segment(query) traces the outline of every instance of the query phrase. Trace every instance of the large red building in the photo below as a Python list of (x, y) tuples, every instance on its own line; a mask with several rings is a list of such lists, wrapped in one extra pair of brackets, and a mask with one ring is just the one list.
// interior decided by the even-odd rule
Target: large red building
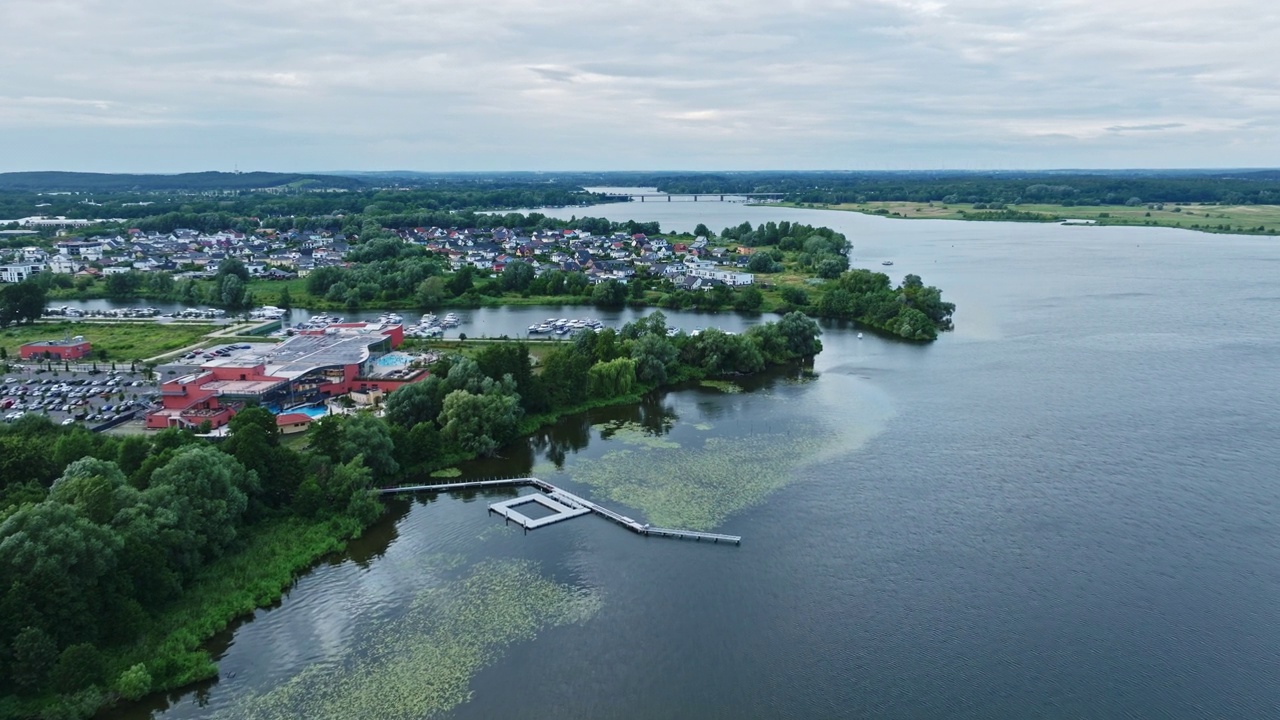
[(198, 371), (161, 384), (162, 407), (147, 414), (146, 427), (156, 429), (171, 427), (197, 427), (207, 420), (212, 428), (224, 426), (245, 404), (257, 404), (282, 412), (357, 390), (392, 391), (408, 383), (426, 379), (426, 370), (408, 368), (408, 359), (392, 351), (403, 343), (403, 326), (372, 323), (346, 323), (315, 331), (304, 331), (276, 345), (245, 350), (206, 361)]
[(91, 344), (80, 336), (65, 340), (52, 340), (35, 342), (22, 345), (19, 351), (20, 357), (25, 360), (35, 360), (50, 359), (62, 361), (79, 359), (88, 356), (91, 352)]

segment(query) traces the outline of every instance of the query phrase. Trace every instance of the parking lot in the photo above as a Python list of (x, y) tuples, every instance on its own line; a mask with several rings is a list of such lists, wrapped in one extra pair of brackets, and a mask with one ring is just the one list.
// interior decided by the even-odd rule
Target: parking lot
[(45, 415), (56, 424), (68, 425), (78, 423), (94, 428), (130, 417), (140, 417), (159, 397), (156, 380), (148, 380), (141, 371), (56, 367), (51, 369), (22, 365), (11, 365), (9, 371), (0, 378), (0, 416), (6, 423), (30, 413)]

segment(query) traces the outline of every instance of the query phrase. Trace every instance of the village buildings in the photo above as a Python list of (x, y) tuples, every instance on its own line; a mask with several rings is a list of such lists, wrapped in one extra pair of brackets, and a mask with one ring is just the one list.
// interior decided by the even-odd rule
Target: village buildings
[[(0, 282), (20, 282), (40, 270), (59, 274), (99, 276), (131, 272), (168, 272), (179, 278), (211, 277), (226, 257), (243, 262), (251, 277), (281, 280), (305, 276), (318, 267), (347, 265), (351, 244), (343, 233), (307, 230), (203, 233), (186, 228), (162, 233), (132, 229), (114, 236), (89, 238), (61, 237), (48, 250), (30, 246), (0, 257)], [(592, 284), (612, 280), (625, 282), (638, 275), (662, 278), (681, 286), (689, 276), (699, 278), (699, 287), (705, 290), (718, 284), (737, 286), (753, 284), (755, 278), (718, 255), (725, 249), (708, 247), (707, 239), (700, 237), (691, 242), (673, 242), (663, 237), (623, 233), (595, 235), (584, 230), (566, 229), (526, 233), (506, 228), (495, 229), (419, 227), (394, 231), (402, 242), (423, 247), (444, 260), (452, 271), (467, 267), (499, 274), (510, 262), (528, 262), (538, 274), (553, 270), (584, 273)]]

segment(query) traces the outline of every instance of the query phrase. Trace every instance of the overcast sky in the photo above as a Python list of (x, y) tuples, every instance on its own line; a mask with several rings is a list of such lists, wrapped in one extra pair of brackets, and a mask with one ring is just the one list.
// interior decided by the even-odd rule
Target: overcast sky
[(0, 4), (0, 170), (71, 170), (137, 172), (239, 170), (962, 169), (1098, 167), (1280, 167), (1280, 2), (1269, 0), (563, 0), (535, 2), (511, 0), (3, 0)]

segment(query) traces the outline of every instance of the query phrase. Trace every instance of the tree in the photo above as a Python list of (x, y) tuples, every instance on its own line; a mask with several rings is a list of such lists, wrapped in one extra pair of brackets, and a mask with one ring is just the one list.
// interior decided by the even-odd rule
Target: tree
[(474, 286), (475, 269), (469, 265), (465, 265), (454, 273), (453, 277), (448, 282), (448, 289), (455, 297), (463, 294)]
[(753, 311), (757, 310), (762, 306), (764, 298), (762, 292), (754, 286), (746, 286), (738, 290), (735, 295), (734, 304), (735, 309), (742, 311)]
[(677, 360), (678, 352), (673, 343), (664, 335), (648, 333), (641, 336), (632, 343), (631, 357), (635, 362), (635, 370), (637, 379), (642, 382), (658, 385), (665, 383), (668, 376), (668, 370)]
[(292, 297), (288, 286), (286, 285), (282, 290), (278, 300), (280, 309), (290, 310), (292, 306)]
[(294, 451), (279, 444), (280, 434), (275, 415), (261, 407), (249, 407), (234, 415), (229, 424), (230, 436), (220, 447), (237, 459), (244, 467), (257, 475), (262, 491), (262, 499), (269, 507), (284, 507), (291, 499), (302, 478), (300, 459)]
[(363, 464), (372, 471), (374, 480), (380, 483), (390, 482), (400, 470), (394, 456), (394, 446), (387, 425), (376, 417), (366, 414), (360, 414), (349, 418), (343, 426), (339, 447), (339, 456), (342, 463), (349, 463), (357, 456), (363, 456)]
[(786, 286), (781, 289), (780, 294), (781, 298), (790, 305), (803, 306), (809, 304), (809, 298), (808, 294), (804, 289), (792, 286)]
[(0, 328), (7, 327), (11, 324), (32, 323), (42, 316), (46, 304), (47, 292), (41, 284), (30, 277), (25, 281), (0, 288)]
[(439, 421), (442, 427), (441, 436), (465, 452), (488, 456), (504, 443), (514, 438), (518, 425), (520, 413), (517, 399), (513, 396), (495, 392), (484, 394), (475, 394), (462, 390), (455, 390), (445, 397)]
[(115, 684), (115, 689), (125, 699), (133, 701), (140, 699), (150, 691), (152, 684), (152, 678), (144, 663), (138, 663), (122, 672)]
[(15, 685), (24, 690), (33, 691), (43, 685), (58, 656), (56, 644), (48, 634), (36, 627), (25, 627), (17, 634), (12, 643), (12, 653), (13, 659), (10, 665), (11, 678)]
[(169, 462), (152, 473), (149, 487), (143, 494), (144, 503), (172, 514), (174, 530), (180, 531), (175, 540), (185, 534), (180, 547), (170, 548), (186, 558), (185, 565), (194, 567), (219, 556), (235, 539), (250, 496), (258, 493), (258, 479), (255, 473), (248, 471), (234, 458), (209, 445), (195, 444), (180, 448)]
[(527, 262), (519, 261), (507, 263), (502, 272), (500, 281), (502, 290), (520, 292), (528, 290), (535, 276), (534, 267)]
[(816, 264), (816, 273), (820, 278), (827, 279), (835, 279), (848, 268), (848, 258), (843, 255), (828, 255)]
[(237, 277), (242, 282), (247, 282), (250, 278), (249, 272), (243, 262), (235, 258), (228, 257), (219, 262), (217, 270), (216, 278), (221, 280), (229, 276)]
[(420, 424), (433, 422), (440, 412), (444, 393), (440, 376), (432, 375), (422, 381), (405, 385), (389, 394), (384, 404), (386, 418), (388, 422), (407, 430)]
[(129, 435), (122, 438), (117, 448), (116, 463), (120, 470), (127, 476), (133, 475), (144, 463), (150, 451), (150, 443), (147, 438), (135, 435)]
[(694, 230), (694, 235), (710, 239), (710, 238), (714, 237), (714, 233), (703, 223), (698, 223)]
[(45, 502), (18, 509), (0, 524), (0, 587), (5, 588), (4, 603), (9, 608), (28, 608), (30, 623), (54, 638), (55, 646), (77, 641), (95, 641), (105, 629), (102, 619), (108, 616), (114, 593), (108, 592), (122, 542), (117, 533), (82, 516), (70, 506), (57, 502)]
[(747, 269), (752, 272), (759, 273), (775, 273), (782, 270), (782, 266), (771, 257), (768, 253), (762, 251), (758, 251), (752, 254), (747, 264)]
[(784, 339), (787, 352), (794, 357), (806, 357), (815, 355), (822, 351), (822, 344), (818, 337), (822, 334), (821, 329), (813, 319), (796, 310), (785, 315), (777, 324), (778, 330)]
[(542, 363), (541, 381), (546, 390), (548, 404), (554, 408), (572, 407), (582, 403), (586, 398), (588, 372), (593, 362), (591, 358), (566, 349), (556, 349), (544, 356)]
[(76, 428), (71, 431), (59, 436), (52, 449), (54, 463), (62, 468), (75, 461), (92, 453), (96, 445), (93, 435), (83, 428)]
[(50, 489), (48, 500), (74, 507), (82, 516), (99, 525), (109, 524), (120, 510), (138, 502), (138, 492), (127, 484), (125, 475), (115, 463), (90, 457), (85, 457), (68, 465), (62, 475), (55, 481)]
[(240, 308), (245, 298), (245, 291), (244, 282), (238, 275), (230, 274), (222, 277), (219, 283), (219, 296), (222, 305), (230, 309)]
[(627, 295), (625, 284), (615, 279), (610, 279), (596, 285), (592, 292), (592, 301), (595, 305), (603, 307), (619, 307), (625, 304)]
[(618, 358), (608, 362), (599, 362), (592, 366), (588, 374), (589, 394), (593, 397), (605, 399), (629, 395), (633, 390), (636, 379), (636, 362), (629, 358)]
[(107, 293), (114, 297), (121, 297), (133, 294), (139, 290), (143, 282), (142, 274), (134, 271), (119, 273), (113, 273), (105, 277), (105, 288)]
[(105, 669), (102, 655), (92, 643), (78, 643), (68, 647), (62, 651), (52, 672), (53, 685), (60, 693), (71, 693), (97, 684), (102, 681)]
[(415, 294), (415, 300), (420, 307), (432, 307), (441, 302), (449, 291), (446, 279), (438, 275), (427, 278), (420, 283)]

